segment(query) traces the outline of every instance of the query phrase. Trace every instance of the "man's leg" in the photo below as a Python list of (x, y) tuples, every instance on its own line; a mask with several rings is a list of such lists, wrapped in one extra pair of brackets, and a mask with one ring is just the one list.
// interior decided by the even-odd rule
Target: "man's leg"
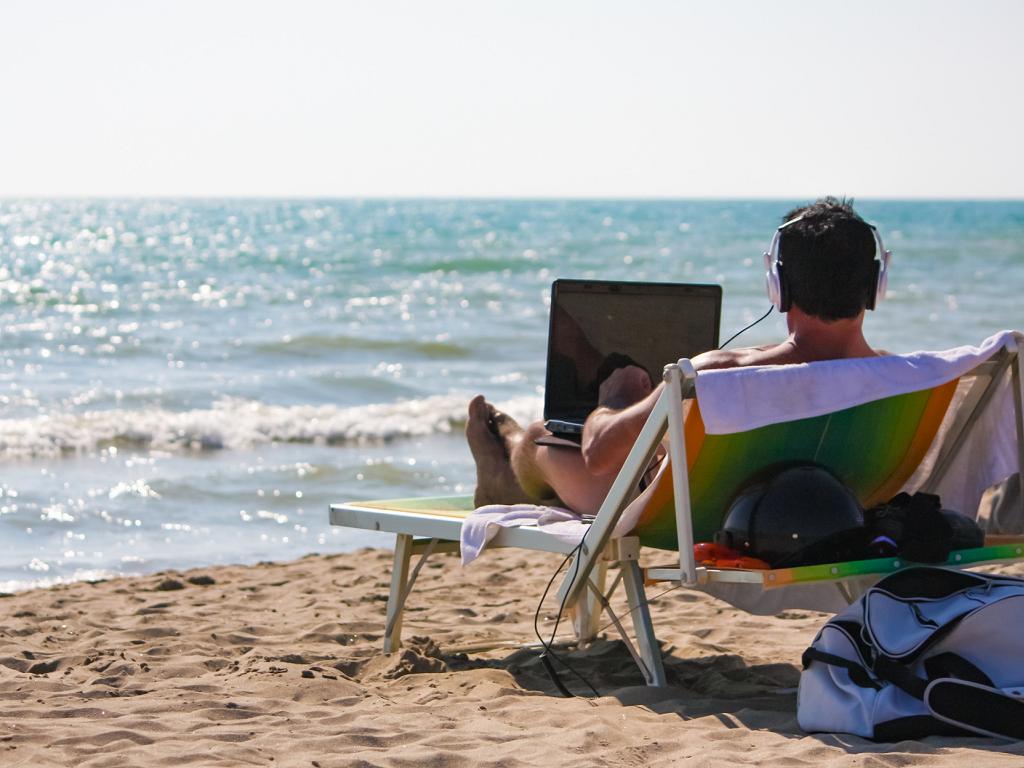
[(555, 497), (555, 502), (581, 514), (596, 514), (615, 478), (615, 474), (600, 476), (591, 474), (584, 463), (582, 453), (579, 449), (559, 446), (537, 445), (535, 439), (551, 434), (543, 427), (543, 422), (535, 422), (527, 427), (511, 454), (512, 469), (523, 487), (536, 493), (545, 493)]

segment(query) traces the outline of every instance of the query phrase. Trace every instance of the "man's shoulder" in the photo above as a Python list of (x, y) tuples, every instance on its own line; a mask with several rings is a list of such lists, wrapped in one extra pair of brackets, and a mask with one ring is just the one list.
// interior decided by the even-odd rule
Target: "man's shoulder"
[(792, 358), (792, 353), (781, 344), (771, 344), (763, 347), (743, 347), (739, 349), (716, 349), (700, 354), (693, 358), (693, 367), (698, 371), (708, 371), (721, 368), (743, 368), (747, 366), (775, 366), (795, 361)]
[(706, 370), (739, 367), (773, 363), (777, 356), (772, 354), (775, 345), (767, 347), (754, 347), (731, 350), (711, 350), (695, 357), (692, 361), (696, 370)]
[[(816, 360), (827, 360), (844, 359), (843, 355), (824, 357), (809, 357), (802, 355), (798, 349), (786, 343), (766, 346), (742, 348), (733, 350), (712, 350), (697, 356), (692, 361), (696, 370), (703, 370), (768, 365), (781, 365), (807, 363)], [(890, 353), (880, 350), (868, 350), (871, 356), (884, 356)], [(847, 355), (851, 356), (869, 356), (869, 355)]]

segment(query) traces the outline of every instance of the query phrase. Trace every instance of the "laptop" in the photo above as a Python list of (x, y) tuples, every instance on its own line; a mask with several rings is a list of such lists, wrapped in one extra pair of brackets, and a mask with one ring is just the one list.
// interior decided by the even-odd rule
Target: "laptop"
[(597, 407), (599, 384), (617, 368), (634, 364), (646, 370), (654, 385), (660, 382), (665, 365), (718, 347), (722, 289), (717, 285), (559, 279), (553, 283), (548, 343), (544, 413), (545, 426), (558, 441), (580, 442), (585, 419)]

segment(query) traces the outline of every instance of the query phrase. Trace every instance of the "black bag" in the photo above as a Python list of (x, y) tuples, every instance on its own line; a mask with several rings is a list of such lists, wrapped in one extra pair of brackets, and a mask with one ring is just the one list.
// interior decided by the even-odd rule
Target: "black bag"
[(898, 555), (910, 561), (924, 563), (945, 563), (952, 550), (965, 549), (984, 546), (984, 533), (974, 520), (958, 512), (942, 509), (938, 495), (919, 492), (911, 495), (902, 492), (888, 502), (865, 511), (865, 526), (868, 533), (869, 549), (875, 556), (889, 556)]

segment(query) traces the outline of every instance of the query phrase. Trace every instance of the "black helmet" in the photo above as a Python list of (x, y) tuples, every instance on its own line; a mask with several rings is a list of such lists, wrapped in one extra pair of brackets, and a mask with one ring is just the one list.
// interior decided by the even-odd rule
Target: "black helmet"
[(726, 514), (722, 530), (715, 534), (715, 542), (748, 556), (758, 558), (777, 568), (840, 561), (863, 556), (866, 544), (863, 512), (854, 494), (828, 470), (817, 464), (802, 463), (779, 466), (755, 476), (733, 500)]

